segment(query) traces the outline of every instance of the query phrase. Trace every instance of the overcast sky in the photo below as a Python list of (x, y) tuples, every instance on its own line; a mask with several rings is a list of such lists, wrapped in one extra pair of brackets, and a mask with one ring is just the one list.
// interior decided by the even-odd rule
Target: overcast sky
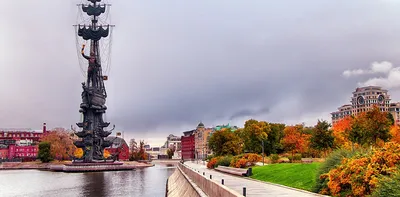
[[(381, 85), (389, 89), (393, 101), (400, 101), (400, 1), (390, 0), (312, 0), (305, 1), (227, 0), (177, 1), (171, 0), (135, 1), (109, 0), (111, 7), (111, 21), (116, 25), (112, 39), (111, 68), (106, 86), (108, 93), (106, 120), (116, 125), (116, 129), (125, 132), (125, 138), (144, 139), (154, 145), (160, 144), (168, 134), (182, 135), (183, 131), (192, 129), (202, 120), (206, 126), (230, 123), (241, 127), (248, 118), (291, 124), (302, 123), (313, 125), (320, 119), (330, 120), (330, 112), (335, 111), (340, 105), (349, 103), (352, 91), (359, 85)], [(77, 23), (77, 0), (57, 1), (51, 0), (1, 1), (0, 14), (0, 128), (18, 127), (39, 128), (44, 121), (51, 127), (68, 127), (80, 120), (79, 110), (82, 76), (76, 51), (75, 33), (72, 24)]]

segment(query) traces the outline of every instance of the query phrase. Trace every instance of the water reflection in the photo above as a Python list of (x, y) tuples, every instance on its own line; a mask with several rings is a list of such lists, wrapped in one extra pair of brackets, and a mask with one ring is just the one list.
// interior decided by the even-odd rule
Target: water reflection
[(143, 169), (138, 169), (134, 171), (119, 171), (103, 172), (81, 173), (66, 173), (31, 170), (22, 170), (0, 171), (0, 187), (1, 192), (0, 196), (34, 196), (52, 196), (59, 197), (66, 196), (70, 197), (75, 196), (95, 197), (112, 196), (137, 196), (150, 197), (165, 196), (165, 186), (167, 178), (174, 172), (176, 166), (169, 164), (156, 164), (156, 166)]

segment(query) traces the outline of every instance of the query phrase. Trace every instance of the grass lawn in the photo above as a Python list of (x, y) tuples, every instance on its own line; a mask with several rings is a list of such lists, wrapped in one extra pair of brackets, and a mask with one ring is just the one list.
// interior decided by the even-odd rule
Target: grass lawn
[(311, 191), (312, 187), (314, 186), (315, 182), (316, 173), (321, 163), (302, 164), (300, 163), (285, 163), (283, 164), (271, 164), (263, 166), (259, 166), (253, 167), (253, 174), (251, 178), (259, 180), (283, 185), (287, 186), (301, 189)]

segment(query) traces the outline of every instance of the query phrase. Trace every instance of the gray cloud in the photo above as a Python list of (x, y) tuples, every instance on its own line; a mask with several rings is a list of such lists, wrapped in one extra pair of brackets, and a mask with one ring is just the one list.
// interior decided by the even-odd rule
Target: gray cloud
[[(309, 1), (296, 2), (290, 1), (203, 1), (195, 2), (173, 1), (112, 1), (111, 18), (116, 27), (113, 32), (112, 65), (106, 85), (108, 90), (108, 110), (106, 116), (107, 120), (116, 124), (117, 128), (133, 136), (163, 137), (170, 133), (178, 134), (202, 121), (208, 126), (230, 122), (241, 127), (246, 116), (276, 122), (311, 120), (307, 124), (314, 124), (322, 113), (329, 119), (329, 113), (342, 104), (349, 102), (350, 95), (362, 78), (343, 78), (342, 71), (366, 68), (373, 62), (389, 61), (395, 65), (399, 65), (400, 38), (397, 17), (400, 4), (389, 1)], [(80, 1), (57, 1), (43, 0), (34, 2), (6, 1), (0, 8), (0, 43), (0, 119), (1, 127), (26, 127), (39, 128), (44, 120), (51, 126), (68, 126), (80, 120), (79, 109), (82, 76), (77, 59), (74, 32), (71, 25), (75, 23), (77, 11), (74, 5)], [(399, 94), (394, 89), (392, 95)]]

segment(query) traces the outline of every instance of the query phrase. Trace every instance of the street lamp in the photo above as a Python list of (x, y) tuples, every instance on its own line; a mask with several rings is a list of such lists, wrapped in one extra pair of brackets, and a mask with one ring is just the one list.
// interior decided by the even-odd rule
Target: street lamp
[(264, 141), (262, 139), (262, 147), (263, 161), (263, 167), (264, 165)]

